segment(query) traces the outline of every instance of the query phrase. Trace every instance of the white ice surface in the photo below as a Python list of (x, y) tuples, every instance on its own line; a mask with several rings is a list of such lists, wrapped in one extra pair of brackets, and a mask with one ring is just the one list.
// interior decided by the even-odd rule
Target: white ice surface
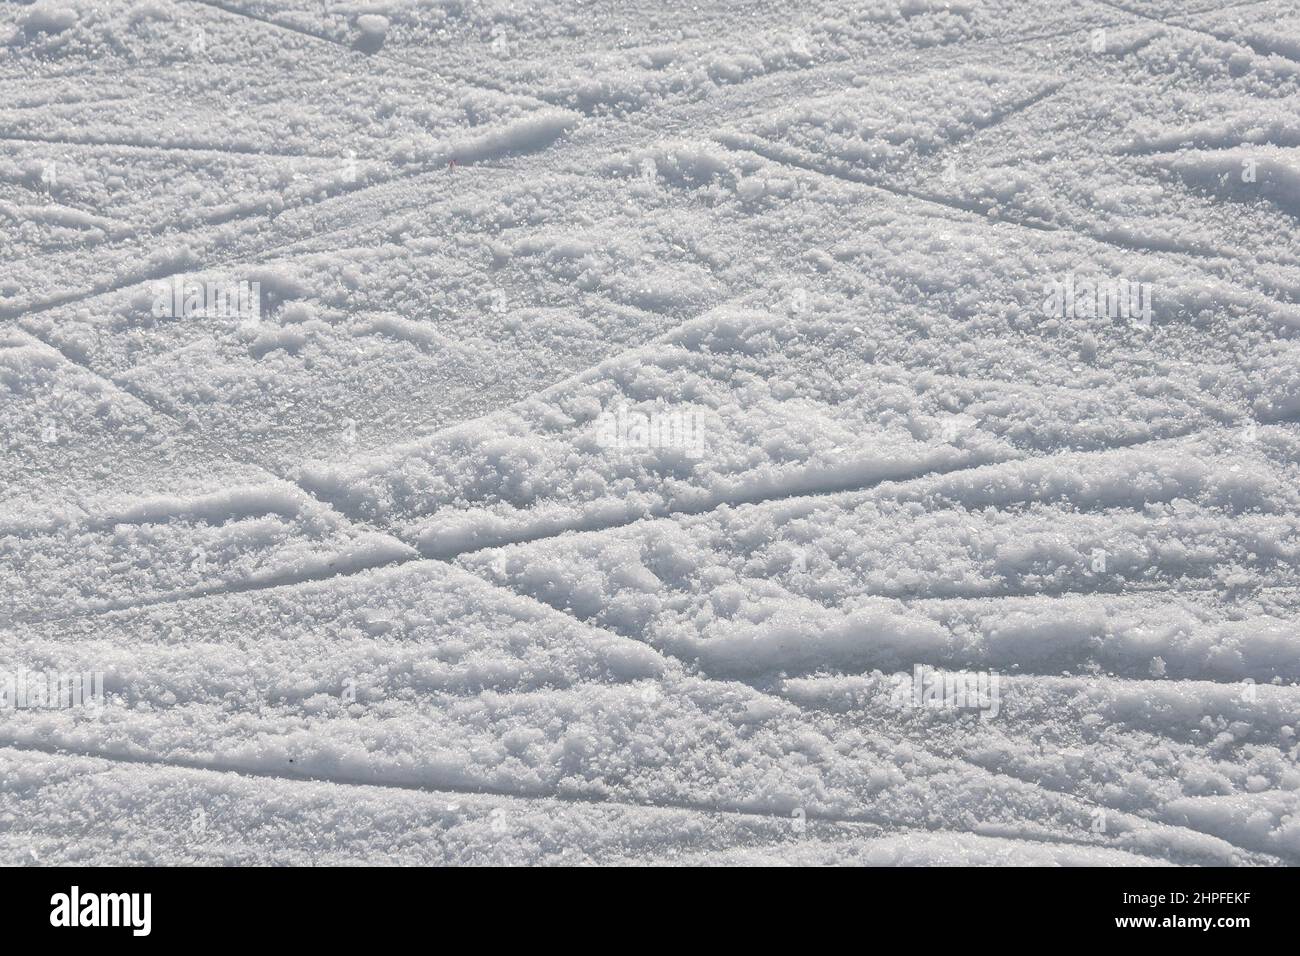
[[(0, 7), (0, 677), (48, 671), (103, 674), (102, 709), (0, 707), (0, 863), (908, 865), (1288, 865), (1300, 859), (1300, 12), (1293, 1), (862, 0), (854, 3), (367, 0), (38, 0)], [(1045, 312), (1045, 285), (1066, 276), (1131, 280), (1153, 289), (1150, 321)], [(157, 315), (157, 282), (259, 283), (261, 316)], [(897, 688), (918, 667), (998, 677), (998, 711), (919, 707)], [(605, 440), (613, 414), (696, 421), (701, 443)]]

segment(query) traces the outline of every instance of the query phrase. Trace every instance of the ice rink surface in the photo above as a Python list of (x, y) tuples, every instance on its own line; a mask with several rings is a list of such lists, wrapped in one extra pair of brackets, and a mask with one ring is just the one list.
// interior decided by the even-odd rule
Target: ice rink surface
[(1157, 0), (870, 0), (802, 3), (447, 0), (39, 0), (0, 8), (0, 863), (1287, 865), (1300, 859), (1300, 4)]

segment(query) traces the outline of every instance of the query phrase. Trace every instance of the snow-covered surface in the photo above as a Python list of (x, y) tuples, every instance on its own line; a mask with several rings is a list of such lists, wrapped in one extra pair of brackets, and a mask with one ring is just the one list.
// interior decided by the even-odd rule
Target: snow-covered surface
[[(38, 0), (0, 6), (0, 679), (43, 672), (102, 674), (102, 707), (19, 707), (0, 690), (0, 863), (470, 863), (1000, 865), (1295, 864), (1300, 853), (1300, 10), (1292, 0), (869, 0), (801, 3), (448, 0)], [(995, 688), (993, 699), (928, 707), (915, 683), (928, 670)], [(221, 313), (199, 290), (256, 283), (256, 315)], [(1094, 304), (1096, 284), (1122, 284), (1130, 315)]]

